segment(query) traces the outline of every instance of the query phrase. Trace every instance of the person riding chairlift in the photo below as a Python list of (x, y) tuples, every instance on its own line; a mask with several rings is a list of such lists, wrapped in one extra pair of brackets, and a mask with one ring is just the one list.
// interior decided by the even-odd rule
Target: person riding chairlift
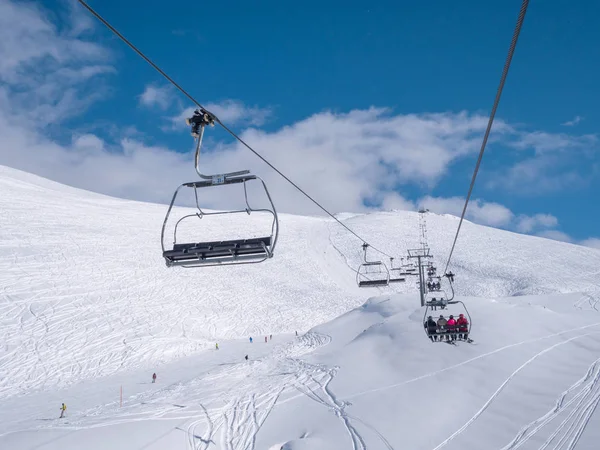
[(433, 340), (438, 341), (437, 330), (437, 324), (435, 320), (434, 320), (432, 316), (429, 316), (427, 322), (423, 325), (426, 329), (429, 336), (430, 340), (435, 341)]
[(446, 336), (448, 341), (449, 341), (451, 336), (452, 340), (456, 340), (456, 332), (455, 334), (457, 321), (455, 320), (453, 315), (450, 315), (448, 320), (447, 323), (447, 330), (448, 335)]
[(458, 336), (459, 340), (464, 338), (466, 340), (468, 337), (468, 325), (469, 325), (468, 321), (464, 316), (464, 314), (460, 314), (458, 319), (456, 322), (457, 327), (459, 332)]
[[(446, 333), (447, 320), (445, 319), (443, 315), (440, 315), (438, 320), (437, 323), (438, 333)], [(442, 336), (440, 336), (440, 340), (442, 340)]]

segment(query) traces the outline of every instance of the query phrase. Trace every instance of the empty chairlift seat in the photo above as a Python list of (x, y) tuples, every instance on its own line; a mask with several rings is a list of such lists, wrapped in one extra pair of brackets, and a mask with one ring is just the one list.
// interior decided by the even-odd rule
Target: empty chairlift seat
[[(274, 204), (263, 180), (246, 170), (213, 175), (201, 174), (199, 165), (201, 148), (205, 127), (212, 126), (218, 120), (214, 115), (203, 108), (198, 108), (191, 118), (186, 119), (187, 125), (191, 126), (191, 134), (196, 140), (196, 147), (194, 165), (200, 180), (183, 184), (178, 187), (173, 196), (163, 223), (161, 234), (161, 241), (163, 256), (168, 267), (176, 266), (189, 267), (258, 263), (272, 258), (278, 236), (278, 219)], [(209, 218), (213, 216), (233, 214), (250, 214), (254, 212), (266, 213), (272, 216), (269, 236), (214, 241), (186, 239), (186, 243), (178, 242), (178, 227), (184, 220), (187, 224), (195, 220), (194, 228), (198, 227), (198, 236), (206, 235), (208, 231), (219, 227), (218, 223), (211, 222)], [(207, 212), (203, 211), (200, 205), (201, 199), (199, 192), (203, 193), (206, 189), (242, 183), (246, 208), (243, 209)], [(196, 212), (191, 214), (187, 212), (183, 217), (171, 217), (177, 197), (182, 189), (192, 189), (195, 200)], [(252, 208), (248, 199), (247, 182), (258, 182), (263, 189), (270, 206), (265, 208)], [(173, 224), (173, 243), (170, 249), (165, 242), (167, 224)]]
[(363, 252), (364, 263), (359, 266), (357, 272), (357, 281), (358, 287), (381, 287), (388, 286), (390, 282), (390, 274), (386, 265), (380, 261), (368, 261), (366, 255), (368, 244), (364, 243), (362, 246)]
[(390, 256), (390, 268), (389, 266), (390, 276), (389, 283), (394, 283), (405, 282), (406, 278), (404, 277), (405, 273), (402, 272), (402, 268), (400, 267), (394, 267), (394, 258)]
[[(162, 237), (163, 258), (168, 267), (195, 267), (217, 265), (245, 264), (262, 262), (272, 257), (278, 234), (278, 222), (276, 212), (265, 184), (261, 179), (253, 175), (245, 175), (228, 178), (222, 178), (216, 183), (209, 181), (204, 181), (185, 183), (178, 188), (174, 195), (163, 224)], [(219, 215), (236, 214), (250, 215), (254, 212), (266, 213), (272, 216), (270, 231), (268, 236), (239, 239), (202, 241), (198, 240), (183, 242), (178, 242), (178, 228), (182, 222), (196, 221), (193, 227), (198, 229), (198, 237), (206, 233), (208, 227), (215, 227), (219, 224), (211, 221), (211, 217)], [(232, 184), (243, 183), (246, 205), (246, 209), (206, 212), (200, 208), (198, 191), (202, 188)], [(182, 188), (190, 188), (194, 190), (197, 212), (179, 217), (171, 217), (174, 204), (178, 194)], [(268, 199), (271, 204), (271, 208), (253, 209), (248, 202), (248, 193), (245, 184), (254, 180), (258, 181), (263, 187)], [(165, 242), (166, 227), (168, 223), (174, 223), (173, 242), (171, 249)]]

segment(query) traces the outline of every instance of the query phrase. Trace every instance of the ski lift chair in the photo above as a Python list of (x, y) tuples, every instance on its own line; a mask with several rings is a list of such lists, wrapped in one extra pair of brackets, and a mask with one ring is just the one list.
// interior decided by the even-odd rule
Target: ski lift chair
[[(433, 299), (426, 302), (426, 306), (423, 318), (424, 329), (429, 339), (433, 342), (444, 342), (444, 338), (447, 341), (465, 340), (470, 341), (468, 337), (471, 334), (472, 320), (466, 305), (462, 301), (456, 300), (449, 301), (445, 299)], [(449, 311), (444, 315), (446, 319), (451, 314), (457, 318), (460, 313), (464, 314), (467, 317), (468, 321), (467, 331), (459, 331), (458, 328), (450, 332), (446, 329), (441, 329), (437, 326), (435, 333), (431, 333), (427, 326), (427, 321), (430, 314), (437, 320), (437, 318), (430, 313), (437, 310), (439, 306), (442, 310)], [(455, 308), (456, 309), (461, 312), (454, 313)]]
[[(438, 291), (428, 294), (425, 305), (426, 306), (423, 318), (424, 329), (428, 337), (433, 342), (444, 342), (444, 337), (446, 337), (446, 342), (460, 340), (462, 336), (468, 342), (473, 342), (467, 337), (471, 334), (472, 320), (470, 314), (465, 304), (459, 300), (454, 300), (455, 295), (452, 282), (450, 282), (451, 291), (452, 293), (451, 297), (447, 296), (445, 291)], [(437, 307), (443, 310), (451, 309), (452, 310), (458, 309), (458, 313), (448, 311), (447, 315), (453, 314), (457, 317), (461, 313), (467, 316), (468, 322), (467, 332), (461, 331), (457, 329), (450, 333), (446, 330), (436, 329), (436, 334), (431, 334), (427, 326), (428, 314), (433, 311), (437, 311)]]
[(405, 275), (402, 271), (402, 267), (395, 267), (393, 266), (393, 262), (394, 258), (390, 256), (390, 267), (389, 269), (391, 273), (390, 276), (389, 283), (405, 282), (407, 280), (401, 275)]
[[(428, 276), (428, 277), (427, 281), (428, 291), (433, 292), (440, 292), (441, 290), (441, 277), (439, 276)], [(434, 287), (433, 286), (434, 285), (436, 285), (439, 284), (440, 288)], [(432, 287), (433, 288), (429, 288), (430, 285), (432, 285)]]
[[(277, 242), (279, 229), (277, 212), (264, 181), (256, 175), (251, 175), (248, 170), (216, 175), (203, 175), (199, 168), (199, 159), (201, 144), (205, 125), (214, 125), (215, 116), (201, 108), (200, 112), (196, 110), (192, 118), (186, 120), (187, 124), (192, 126), (192, 134), (197, 140), (195, 159), (195, 169), (202, 180), (182, 184), (175, 191), (162, 226), (161, 239), (163, 254), (167, 267), (179, 266), (188, 268), (206, 266), (259, 263), (273, 257), (273, 253)], [(245, 213), (249, 215), (253, 212), (265, 212), (273, 216), (269, 235), (256, 238), (210, 241), (193, 240), (182, 243), (177, 241), (177, 232), (180, 224), (190, 218), (202, 219), (209, 216), (231, 214)], [(199, 189), (223, 186), (243, 183), (246, 208), (237, 210), (209, 212), (205, 212), (200, 208), (198, 193)], [(173, 233), (173, 245), (169, 249), (165, 244), (165, 231), (177, 197), (179, 193), (184, 188), (193, 189), (196, 204), (197, 212), (183, 216), (176, 221)], [(267, 208), (256, 209), (251, 207), (248, 200), (247, 183), (258, 181), (264, 190), (271, 207)]]
[(364, 259), (364, 263), (360, 265), (357, 271), (357, 282), (359, 287), (379, 287), (388, 286), (390, 282), (390, 274), (388, 269), (385, 264), (380, 261), (368, 261), (366, 253), (369, 245), (365, 243), (363, 245)]

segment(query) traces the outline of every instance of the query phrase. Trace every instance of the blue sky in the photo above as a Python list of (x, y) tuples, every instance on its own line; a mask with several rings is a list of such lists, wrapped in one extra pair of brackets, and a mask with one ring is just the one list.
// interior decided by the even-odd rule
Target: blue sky
[[(417, 207), (421, 203), (433, 210), (459, 214), (499, 80), (521, 1), (487, 2), (351, 2), (211, 2), (203, 5), (180, 2), (91, 0), (91, 5), (194, 95), (303, 186), (334, 211)], [(175, 127), (172, 121), (191, 105), (152, 69), (73, 1), (17, 2), (5, 0), (0, 49), (0, 76), (3, 82), (0, 123), (6, 127), (0, 162), (74, 185), (119, 196), (150, 201), (165, 201), (178, 184), (194, 176), (189, 161), (192, 142), (186, 127)], [(531, 1), (476, 188), (468, 218), (484, 224), (578, 242), (599, 236), (595, 226), (600, 217), (596, 194), (599, 190), (597, 83), (600, 60), (600, 30), (594, 20), (600, 10), (596, 2)], [(250, 154), (236, 146), (222, 131), (209, 131), (206, 163), (214, 168), (248, 165), (273, 185), (283, 212), (317, 213)], [(34, 164), (20, 147), (33, 139), (45, 157)], [(25, 117), (38, 123), (34, 138), (18, 131)]]

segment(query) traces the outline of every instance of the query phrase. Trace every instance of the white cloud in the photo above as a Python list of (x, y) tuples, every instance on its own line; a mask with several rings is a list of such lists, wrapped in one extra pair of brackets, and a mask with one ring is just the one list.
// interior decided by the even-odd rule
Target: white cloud
[(521, 195), (537, 195), (565, 189), (574, 190), (585, 186), (595, 174), (591, 163), (595, 160), (598, 154), (598, 137), (594, 135), (585, 135), (577, 136), (560, 133), (555, 134), (537, 131), (527, 133), (519, 132), (513, 136), (517, 139), (507, 143), (512, 147), (520, 149), (516, 156), (520, 159), (509, 167), (489, 175), (485, 185), (489, 189), (506, 189)]
[(517, 136), (518, 139), (510, 143), (514, 147), (522, 150), (529, 149), (533, 149), (535, 154), (539, 155), (551, 152), (564, 152), (576, 149), (586, 149), (597, 144), (598, 140), (597, 135), (587, 135), (575, 136), (564, 133), (550, 133), (539, 131), (533, 132), (520, 132)]
[(392, 192), (387, 194), (381, 199), (380, 204), (382, 209), (387, 210), (391, 210), (412, 211), (416, 209), (415, 204), (411, 201), (406, 199), (396, 192)]
[(243, 123), (252, 126), (262, 126), (269, 119), (272, 114), (271, 108), (249, 107), (238, 101), (232, 100), (226, 100), (220, 103), (208, 103), (205, 107), (206, 109), (214, 114), (225, 124), (229, 123), (234, 124)]
[[(344, 114), (323, 112), (270, 133), (254, 129), (245, 130), (241, 136), (277, 167), (291, 176), (300, 185), (334, 211), (365, 211), (364, 203), (378, 207), (408, 207), (404, 199), (392, 194), (397, 191), (398, 183), (426, 183), (432, 185), (445, 173), (450, 163), (463, 155), (477, 151), (480, 134), (487, 124), (485, 117), (449, 113), (414, 115), (391, 115), (387, 109), (371, 108), (367, 110), (354, 110)], [(315, 212), (313, 208), (276, 174), (245, 148), (236, 143), (225, 147), (220, 156), (236, 162), (234, 169), (249, 167), (258, 172), (268, 181), (276, 186), (275, 190), (284, 203), (290, 202), (297, 212)]]
[[(465, 218), (475, 223), (512, 230), (523, 233), (529, 233), (543, 229), (545, 230), (536, 234), (549, 233), (547, 237), (556, 236), (566, 236), (555, 230), (547, 230), (558, 226), (558, 220), (555, 216), (548, 214), (540, 214), (528, 215), (522, 214), (516, 215), (508, 208), (503, 205), (493, 202), (486, 202), (480, 199), (474, 199), (472, 198), (469, 203)], [(426, 196), (418, 201), (419, 208), (425, 208), (433, 212), (440, 214), (449, 214), (461, 217), (465, 199), (461, 197), (451, 197), (447, 198)]]
[(165, 111), (173, 102), (173, 91), (170, 86), (167, 85), (162, 87), (158, 87), (154, 85), (146, 85), (144, 92), (140, 96), (139, 100), (141, 105), (148, 107), (157, 107)]
[(538, 236), (550, 239), (582, 246), (596, 249), (600, 249), (600, 238), (590, 238), (579, 241), (573, 238), (566, 233), (558, 230), (546, 230), (534, 234)]
[(563, 123), (560, 125), (567, 126), (573, 126), (577, 124), (583, 120), (584, 118), (578, 115), (574, 117), (576, 118), (569, 121)]
[[(56, 124), (68, 117), (74, 116), (82, 112), (93, 102), (106, 95), (107, 89), (99, 76), (116, 72), (110, 64), (110, 51), (82, 35), (91, 28), (89, 21), (71, 9), (60, 29), (47, 19), (54, 16), (34, 3), (6, 1), (0, 2), (0, 79), (3, 83), (0, 89), (0, 105), (15, 122), (27, 121), (35, 124), (37, 129), (50, 124)], [(81, 89), (93, 83), (93, 94), (83, 95)]]
[(547, 230), (537, 233), (538, 236), (550, 239), (569, 243), (573, 243), (574, 241), (569, 235), (563, 232), (556, 230)]
[(585, 240), (584, 240), (579, 244), (581, 245), (593, 248), (600, 249), (600, 238), (590, 238)]
[[(497, 203), (491, 202), (486, 202), (479, 199), (471, 199), (466, 212), (466, 218), (476, 223), (497, 227), (510, 227), (514, 218), (514, 214), (506, 207)], [(465, 199), (461, 197), (453, 197), (447, 198), (426, 196), (419, 201), (419, 207), (428, 209), (439, 214), (451, 214), (460, 217), (464, 206)]]
[(35, 3), (15, 2), (7, 0), (0, 3), (0, 63), (0, 80), (11, 83), (21, 83), (25, 81), (31, 81), (32, 73), (39, 74), (40, 70), (35, 66), (42, 61), (46, 67), (58, 64), (64, 66), (68, 64), (109, 59), (109, 54), (105, 48), (93, 42), (79, 38), (75, 35), (80, 35), (82, 22), (78, 15), (73, 14), (65, 30), (59, 31), (55, 25), (46, 18), (52, 16)]
[(555, 216), (548, 214), (536, 214), (532, 216), (522, 215), (517, 218), (516, 229), (517, 231), (525, 233), (530, 233), (536, 229), (543, 228), (555, 228), (558, 224), (558, 220)]

